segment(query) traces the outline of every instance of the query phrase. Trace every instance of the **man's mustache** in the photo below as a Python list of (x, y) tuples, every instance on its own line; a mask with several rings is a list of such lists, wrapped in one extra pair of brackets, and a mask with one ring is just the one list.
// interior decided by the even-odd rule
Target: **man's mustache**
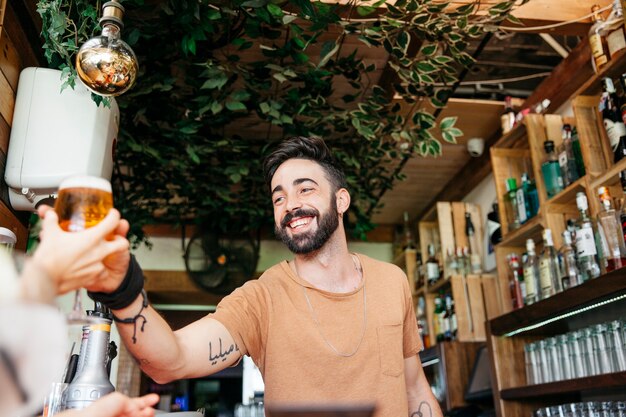
[(295, 218), (302, 217), (318, 217), (319, 213), (316, 209), (299, 209), (295, 211), (288, 213), (281, 222), (281, 227), (286, 228), (289, 223)]

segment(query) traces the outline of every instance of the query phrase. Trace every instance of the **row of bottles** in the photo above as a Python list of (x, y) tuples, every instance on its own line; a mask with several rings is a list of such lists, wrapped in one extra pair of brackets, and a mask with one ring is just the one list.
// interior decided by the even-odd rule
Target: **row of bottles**
[(535, 182), (527, 173), (523, 173), (521, 177), (521, 185), (518, 189), (516, 178), (507, 178), (506, 183), (505, 208), (509, 230), (515, 230), (538, 214), (539, 208), (539, 199)]
[(501, 117), (501, 123), (502, 133), (505, 134), (509, 133), (513, 128), (521, 123), (526, 115), (533, 113), (534, 114), (544, 114), (547, 110), (551, 103), (550, 99), (545, 99), (532, 107), (524, 108), (517, 112), (513, 109), (512, 100), (511, 96), (505, 96), (505, 107)]
[(609, 16), (605, 19), (599, 14), (600, 6), (596, 4), (591, 9), (593, 13), (592, 20), (593, 24), (590, 28), (588, 37), (592, 53), (592, 65), (595, 72), (600, 71), (611, 59), (615, 58), (616, 54), (626, 48), (625, 25), (621, 0), (614, 0)]
[(576, 130), (572, 128), (570, 124), (564, 124), (562, 131), (562, 143), (556, 150), (554, 141), (548, 139), (544, 143), (544, 148), (545, 154), (542, 162), (541, 169), (548, 200), (563, 190), (569, 185), (585, 175), (585, 171), (580, 144)]
[(508, 255), (510, 292), (514, 309), (528, 305), (599, 276), (604, 272), (609, 272), (626, 266), (626, 247), (624, 242), (626, 214), (613, 208), (612, 200), (606, 187), (600, 187), (598, 191), (602, 208), (595, 221), (588, 215), (588, 203), (585, 193), (577, 193), (576, 202), (580, 214), (577, 220), (568, 219), (567, 228), (563, 233), (563, 245), (557, 253), (554, 247), (551, 229), (543, 229), (543, 251), (538, 255), (535, 249), (535, 243), (531, 238), (526, 241), (526, 251), (521, 262), (517, 254)]
[(434, 300), (435, 305), (434, 316), (433, 330), (437, 342), (456, 340), (458, 328), (454, 301), (450, 293), (445, 294), (441, 293)]
[[(606, 133), (613, 153), (614, 162), (618, 162), (626, 156), (626, 74), (622, 74), (620, 78), (621, 94), (618, 94), (612, 79), (607, 77), (602, 79), (602, 94), (598, 109), (601, 114)], [(626, 190), (626, 172), (621, 172), (620, 176), (622, 188)]]

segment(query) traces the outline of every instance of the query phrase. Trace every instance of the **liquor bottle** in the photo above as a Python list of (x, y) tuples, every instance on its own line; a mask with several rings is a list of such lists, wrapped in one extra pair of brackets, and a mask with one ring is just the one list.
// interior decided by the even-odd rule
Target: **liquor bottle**
[(523, 269), (520, 264), (518, 254), (512, 253), (507, 256), (507, 258), (509, 269), (509, 286), (513, 309), (518, 309), (524, 307), (525, 292), (525, 288), (521, 288), (526, 285), (523, 280)]
[(624, 241), (624, 237), (622, 228), (616, 212), (612, 207), (612, 201), (607, 187), (599, 187), (598, 192), (602, 205), (602, 209), (598, 214), (599, 228), (601, 226), (605, 244), (603, 254), (606, 259), (606, 266), (607, 272), (626, 266), (626, 247)]
[(453, 340), (452, 339), (452, 296), (449, 294), (445, 294), (445, 302), (444, 325), (444, 340), (449, 341)]
[(409, 221), (409, 214), (405, 211), (403, 216), (404, 220), (403, 232), (404, 238), (403, 250), (411, 249), (415, 249), (415, 244)]
[(567, 186), (575, 181), (579, 178), (572, 144), (571, 125), (564, 123), (562, 131), (562, 143), (559, 147), (559, 152), (558, 159), (564, 181), (564, 185)]
[(482, 261), (479, 248), (480, 248), (480, 243), (476, 234), (470, 213), (466, 212), (465, 214), (466, 226), (466, 235), (468, 239), (469, 243), (470, 265), (470, 269), (471, 273), (476, 274), (482, 273)]
[(452, 276), (458, 274), (458, 268), (456, 256), (453, 250), (449, 249), (446, 252), (446, 259), (444, 268), (443, 273), (444, 271), (444, 279), (448, 279)]
[(598, 260), (598, 252), (596, 246), (596, 234), (595, 227), (592, 220), (587, 214), (588, 206), (587, 198), (583, 192), (579, 192), (576, 196), (576, 202), (580, 215), (576, 223), (576, 247), (577, 263), (581, 278), (583, 282), (600, 276), (601, 272), (600, 266)]
[(501, 121), (502, 133), (505, 134), (511, 131), (515, 124), (515, 112), (512, 107), (511, 100), (511, 96), (505, 96), (505, 108), (501, 116)]
[(455, 303), (453, 297), (451, 300), (451, 308), (450, 306), (451, 312), (451, 326), (452, 340), (456, 340), (457, 338), (458, 330), (458, 326), (457, 317), (455, 309)]
[(525, 198), (525, 202), (527, 205), (528, 219), (530, 219), (537, 215), (539, 210), (539, 201), (538, 194), (534, 180), (530, 179), (528, 173), (523, 173), (521, 177), (522, 185), (522, 189), (524, 193)]
[(602, 87), (603, 91), (598, 109), (601, 112), (604, 126), (610, 143), (610, 145), (615, 157), (618, 156), (614, 154), (618, 151), (621, 137), (626, 136), (626, 126), (623, 121), (621, 115), (621, 111), (619, 107), (619, 99), (617, 96), (615, 88), (611, 78), (605, 76), (602, 80)]
[(586, 172), (579, 139), (576, 127), (572, 128), (572, 148), (576, 166), (577, 172), (579, 178), (585, 176)]
[(579, 282), (579, 273), (576, 258), (576, 253), (572, 243), (572, 236), (570, 230), (565, 230), (562, 235), (563, 239), (563, 246), (559, 249), (560, 271), (562, 286), (564, 290), (578, 285), (583, 282)]
[(520, 224), (525, 224), (529, 220), (530, 216), (530, 208), (529, 201), (527, 197), (525, 187), (524, 189), (523, 177), (520, 187), (516, 191), (516, 204), (518, 211), (518, 217)]
[(592, 25), (588, 32), (588, 37), (592, 53), (592, 62), (594, 70), (596, 73), (601, 70), (602, 67), (607, 64), (609, 55), (605, 37), (607, 33), (604, 21), (599, 14), (600, 6), (596, 4), (592, 6), (591, 10), (593, 14), (592, 17)]
[(429, 285), (434, 285), (438, 281), (440, 277), (440, 273), (439, 264), (435, 256), (435, 246), (432, 244), (428, 244), (428, 258), (426, 262), (426, 277)]
[(564, 189), (564, 184), (559, 163), (556, 155), (554, 141), (546, 140), (544, 143), (544, 147), (546, 155), (542, 164), (541, 168), (548, 199), (551, 198)]
[(550, 229), (543, 229), (543, 249), (540, 258), (539, 265), (541, 292), (541, 298), (544, 299), (548, 298), (557, 293), (562, 291), (561, 284), (561, 280), (558, 263), (558, 256), (553, 244), (552, 233)]
[(519, 213), (517, 206), (517, 195), (516, 193), (517, 189), (516, 178), (508, 178), (506, 181), (506, 188), (507, 192), (504, 198), (505, 208), (509, 230), (514, 230), (520, 227)]
[(614, 0), (612, 10), (606, 21), (606, 30), (608, 33), (606, 37), (607, 46), (609, 51), (610, 57), (614, 58), (616, 53), (626, 48), (626, 40), (624, 30), (624, 22), (623, 11), (621, 3), (621, 0)]
[(524, 281), (526, 288), (526, 300), (525, 304), (530, 305), (540, 300), (539, 265), (535, 250), (535, 242), (531, 239), (526, 240), (526, 246), (527, 254), (523, 269), (524, 273)]
[(444, 317), (445, 314), (444, 301), (443, 297), (441, 295), (437, 295), (435, 302), (435, 308), (434, 312), (436, 335), (436, 340), (438, 343), (443, 341), (444, 339), (445, 328)]

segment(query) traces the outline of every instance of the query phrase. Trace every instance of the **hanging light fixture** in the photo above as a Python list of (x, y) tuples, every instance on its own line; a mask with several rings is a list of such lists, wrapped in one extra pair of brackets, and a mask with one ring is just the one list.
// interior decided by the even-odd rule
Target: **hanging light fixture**
[(81, 46), (76, 57), (76, 68), (79, 78), (86, 87), (95, 94), (103, 96), (118, 96), (127, 91), (134, 83), (136, 78), (138, 67), (137, 59), (132, 49), (121, 39), (120, 35), (123, 24), (122, 20), (125, 8), (116, 0), (106, 2), (103, 6), (103, 13), (100, 23), (103, 29), (101, 35), (90, 39)]

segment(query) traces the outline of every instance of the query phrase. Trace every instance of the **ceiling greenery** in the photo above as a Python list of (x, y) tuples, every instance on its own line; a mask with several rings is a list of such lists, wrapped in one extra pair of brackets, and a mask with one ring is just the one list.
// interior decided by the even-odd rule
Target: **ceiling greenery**
[[(353, 198), (350, 227), (359, 237), (372, 227), (369, 216), (379, 203), (378, 195), (402, 177), (393, 168), (407, 155), (438, 156), (443, 148), (432, 132), (438, 130), (445, 141), (452, 142), (463, 133), (455, 127), (455, 118), (446, 118), (436, 125), (434, 115), (415, 105), (426, 96), (436, 108), (444, 105), (461, 69), (473, 62), (467, 42), (495, 29), (504, 19), (516, 20), (509, 15), (515, 1), (502, 1), (478, 12), (481, 1), (470, 2), (455, 9), (446, 2), (431, 0), (397, 0), (393, 5), (378, 1), (347, 0), (340, 4), (307, 0), (228, 0), (212, 1), (172, 0), (126, 0), (123, 36), (137, 54), (140, 66), (137, 84), (117, 101), (122, 113), (115, 176), (116, 204), (133, 225), (131, 232), (137, 243), (145, 238), (140, 227), (150, 223), (182, 223), (201, 222), (225, 232), (258, 229), (272, 221), (270, 201), (261, 173), (261, 161), (275, 140), (294, 135), (317, 135), (324, 138), (344, 167)], [(97, 33), (101, 2), (82, 0), (40, 0), (37, 8), (43, 20), (44, 53), (51, 67), (63, 70), (66, 87), (75, 85), (74, 55), (81, 44)], [(381, 86), (371, 79), (377, 67), (363, 59), (363, 51), (377, 47), (388, 59), (391, 81)], [(237, 127), (256, 119), (265, 133), (252, 135)], [(337, 94), (338, 85), (349, 85), (347, 93)]]

